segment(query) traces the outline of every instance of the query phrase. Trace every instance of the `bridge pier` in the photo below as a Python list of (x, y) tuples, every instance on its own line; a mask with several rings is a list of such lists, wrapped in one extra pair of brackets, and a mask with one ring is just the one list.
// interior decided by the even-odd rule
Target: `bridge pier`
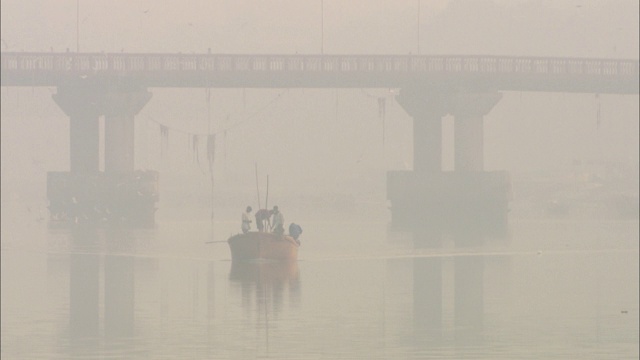
[(70, 171), (75, 173), (86, 172), (97, 172), (99, 169), (99, 119), (102, 110), (99, 104), (102, 95), (100, 90), (96, 88), (68, 87), (59, 87), (57, 93), (52, 95), (54, 101), (70, 119)]
[[(403, 88), (397, 98), (398, 103), (414, 118), (413, 142), (414, 140), (414, 171), (390, 171), (387, 175), (388, 198), (392, 206), (392, 228), (413, 228), (422, 226), (427, 221), (431, 223), (444, 225), (443, 231), (455, 230), (455, 219), (463, 218), (467, 221), (473, 221), (487, 231), (503, 233), (506, 229), (507, 202), (509, 190), (509, 180), (506, 172), (484, 172), (483, 118), (501, 98), (501, 94), (494, 92), (475, 93), (461, 92), (452, 89), (416, 88)], [(442, 116), (452, 113), (455, 117), (455, 172), (443, 172), (441, 163), (442, 149)]]
[(104, 99), (105, 103), (105, 172), (134, 172), (134, 118), (148, 102), (152, 96), (151, 92), (143, 91), (135, 91), (133, 92), (110, 92), (106, 94)]
[(137, 90), (124, 92), (111, 91), (105, 95), (105, 142), (105, 174), (116, 188), (126, 186), (123, 190), (113, 195), (109, 207), (109, 212), (118, 213), (119, 218), (141, 223), (154, 223), (155, 203), (157, 199), (157, 172), (136, 172), (134, 161), (134, 118), (153, 96), (150, 92)]
[(493, 107), (501, 100), (503, 94), (496, 92), (488, 92), (486, 93), (468, 93), (458, 94), (456, 98), (456, 103), (452, 112), (454, 116), (454, 149), (455, 157), (454, 159), (455, 171), (459, 172), (484, 171), (484, 140), (483, 117), (490, 112)]
[(442, 163), (441, 159), (442, 153), (442, 117), (446, 115), (452, 105), (451, 101), (452, 99), (447, 92), (438, 92), (431, 90), (407, 89), (402, 89), (400, 94), (397, 98), (398, 102), (413, 119), (414, 165), (414, 172), (422, 176), (440, 173), (442, 170)]
[[(78, 83), (59, 87), (53, 99), (70, 118), (70, 172), (48, 172), (47, 189), (50, 213), (53, 219), (79, 221), (90, 221), (111, 220), (150, 224), (154, 223), (155, 203), (158, 199), (157, 188), (158, 173), (154, 171), (136, 171), (134, 161), (134, 116), (144, 107), (151, 97), (151, 93), (137, 89), (136, 90), (109, 88), (101, 84), (86, 85)], [(99, 131), (98, 120), (100, 116), (105, 116), (105, 172), (99, 171)]]
[(502, 93), (488, 91), (480, 93), (460, 93), (456, 95), (455, 104), (451, 112), (454, 117), (454, 177), (460, 181), (462, 187), (468, 189), (475, 189), (475, 193), (462, 190), (458, 192), (458, 198), (453, 201), (454, 210), (481, 229), (506, 229), (507, 223), (509, 180), (507, 172), (484, 172), (484, 118), (502, 98)]

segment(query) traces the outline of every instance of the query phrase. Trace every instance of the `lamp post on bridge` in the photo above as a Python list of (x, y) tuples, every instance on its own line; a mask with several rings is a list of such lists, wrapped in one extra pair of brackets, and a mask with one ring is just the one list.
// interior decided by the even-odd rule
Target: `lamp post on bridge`
[(321, 0), (321, 54), (325, 53), (324, 52), (323, 50), (324, 46), (324, 0)]
[(417, 14), (417, 54), (420, 55), (420, 32), (421, 4), (421, 0), (417, 0), (418, 9)]
[(77, 42), (76, 46), (76, 50), (79, 54), (80, 51), (79, 46), (79, 23), (80, 25), (79, 18), (79, 0), (77, 0), (76, 13), (76, 42)]

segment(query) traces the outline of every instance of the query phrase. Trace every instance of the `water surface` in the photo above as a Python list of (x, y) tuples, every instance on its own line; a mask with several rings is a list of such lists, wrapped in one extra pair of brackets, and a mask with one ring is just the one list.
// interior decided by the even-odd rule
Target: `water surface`
[[(207, 211), (176, 209), (160, 215), (156, 227), (147, 229), (101, 226), (56, 227), (34, 216), (20, 204), (4, 204), (2, 214), (2, 279), (1, 354), (3, 359), (136, 358), (295, 359), (462, 359), (638, 359), (638, 221), (550, 220), (511, 219), (507, 236), (498, 239), (480, 235), (471, 229), (450, 235), (429, 229), (390, 231), (384, 206), (338, 212), (320, 207), (306, 213), (282, 210), (289, 221), (300, 223), (304, 230), (299, 260), (291, 264), (266, 263), (232, 264), (226, 243), (205, 244), (210, 240), (221, 241), (239, 230), (239, 209), (218, 210), (212, 226)], [(422, 246), (425, 235), (438, 237), (440, 246)]]

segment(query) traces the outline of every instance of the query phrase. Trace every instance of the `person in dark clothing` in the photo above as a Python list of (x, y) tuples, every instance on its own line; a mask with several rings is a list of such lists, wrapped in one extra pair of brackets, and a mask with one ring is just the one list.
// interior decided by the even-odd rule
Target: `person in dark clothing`
[(259, 209), (255, 214), (256, 221), (256, 225), (258, 229), (258, 231), (262, 232), (266, 229), (265, 224), (270, 222), (269, 220), (272, 214), (272, 210), (263, 209)]
[(298, 238), (302, 232), (302, 229), (300, 225), (293, 223), (292, 222), (289, 226), (289, 235), (293, 237), (297, 242), (298, 240)]

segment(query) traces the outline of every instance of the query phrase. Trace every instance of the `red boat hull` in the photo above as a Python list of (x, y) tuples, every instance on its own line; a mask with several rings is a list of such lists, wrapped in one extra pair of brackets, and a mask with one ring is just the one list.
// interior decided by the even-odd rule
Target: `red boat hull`
[(238, 234), (233, 236), (228, 239), (228, 243), (231, 251), (232, 260), (256, 260), (260, 259), (271, 260), (297, 260), (299, 243), (290, 236), (286, 235), (278, 235), (266, 232), (249, 232), (245, 234)]

